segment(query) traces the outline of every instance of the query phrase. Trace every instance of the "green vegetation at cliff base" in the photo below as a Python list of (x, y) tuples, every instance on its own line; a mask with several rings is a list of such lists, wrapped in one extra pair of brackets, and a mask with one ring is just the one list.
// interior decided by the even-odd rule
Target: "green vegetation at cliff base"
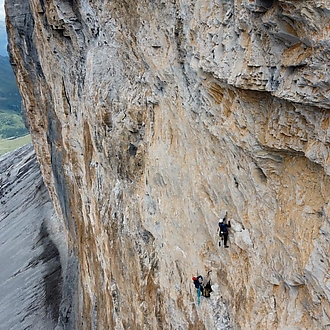
[(28, 134), (28, 132), (23, 122), (21, 115), (17, 113), (6, 111), (0, 109), (0, 137), (3, 139), (14, 138), (26, 135)]
[(26, 135), (18, 138), (8, 139), (1, 139), (0, 137), (0, 156), (4, 154), (12, 151), (22, 146), (31, 142), (31, 138), (30, 135)]
[(11, 151), (31, 141), (28, 130), (26, 128), (21, 115), (21, 98), (16, 83), (13, 71), (10, 65), (9, 58), (6, 56), (0, 56), (0, 155)]

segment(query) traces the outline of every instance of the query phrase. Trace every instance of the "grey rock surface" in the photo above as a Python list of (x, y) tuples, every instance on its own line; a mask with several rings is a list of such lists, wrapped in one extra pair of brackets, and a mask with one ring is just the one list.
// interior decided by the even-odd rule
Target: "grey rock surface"
[(57, 219), (47, 190), (43, 182), (38, 163), (32, 145), (27, 145), (11, 153), (6, 154), (0, 158), (0, 262), (1, 266), (0, 273), (0, 329), (6, 330), (15, 329), (32, 329), (49, 330), (54, 329), (59, 319), (60, 305), (62, 298), (62, 269), (60, 253), (57, 244), (64, 244), (63, 235), (59, 235), (60, 228), (56, 228)]

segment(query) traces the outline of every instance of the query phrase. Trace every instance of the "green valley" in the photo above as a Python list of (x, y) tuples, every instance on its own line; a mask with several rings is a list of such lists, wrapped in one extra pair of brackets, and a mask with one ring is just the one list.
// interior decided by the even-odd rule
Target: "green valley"
[(26, 128), (21, 115), (21, 97), (18, 90), (13, 72), (9, 62), (9, 57), (0, 55), (0, 155), (7, 151), (11, 151), (14, 146), (18, 147), (23, 144), (24, 144), (27, 139), (29, 142), (29, 137), (21, 139), (16, 139), (27, 135), (28, 131)]

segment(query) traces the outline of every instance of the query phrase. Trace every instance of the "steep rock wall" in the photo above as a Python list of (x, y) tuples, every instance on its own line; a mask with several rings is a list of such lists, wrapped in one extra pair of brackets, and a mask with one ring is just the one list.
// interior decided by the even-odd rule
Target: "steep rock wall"
[[(321, 329), (330, 325), (329, 286), (328, 282), (329, 226), (329, 23), (329, 1), (268, 1), (264, 0), (188, 1), (7, 1), (6, 6), (11, 58), (23, 99), (42, 172), (57, 211), (62, 218), (69, 245), (79, 262), (77, 302), (75, 313), (77, 329), (256, 329)], [(203, 299), (198, 306), (191, 276), (211, 270), (214, 291), (210, 299)], [(229, 249), (219, 248), (216, 231), (218, 219), (226, 209), (232, 221)]]

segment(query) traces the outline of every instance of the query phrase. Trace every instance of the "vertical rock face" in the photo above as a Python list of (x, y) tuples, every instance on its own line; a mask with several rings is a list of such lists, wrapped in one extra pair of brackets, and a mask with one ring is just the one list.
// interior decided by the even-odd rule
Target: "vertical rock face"
[[(330, 326), (329, 262), (329, 140), (330, 91), (329, 76), (329, 25), (330, 9), (328, 1), (268, 1), (264, 0), (186, 1), (41, 1), (6, 0), (6, 6), (11, 58), (26, 110), (36, 151), (45, 181), (63, 224), (71, 257), (78, 260), (78, 286), (71, 316), (77, 329), (321, 329)], [(214, 293), (198, 305), (191, 277), (200, 272), (203, 276), (211, 268)], [(232, 221), (228, 250), (218, 246), (217, 222), (226, 209)], [(73, 327), (62, 322), (63, 329)]]

